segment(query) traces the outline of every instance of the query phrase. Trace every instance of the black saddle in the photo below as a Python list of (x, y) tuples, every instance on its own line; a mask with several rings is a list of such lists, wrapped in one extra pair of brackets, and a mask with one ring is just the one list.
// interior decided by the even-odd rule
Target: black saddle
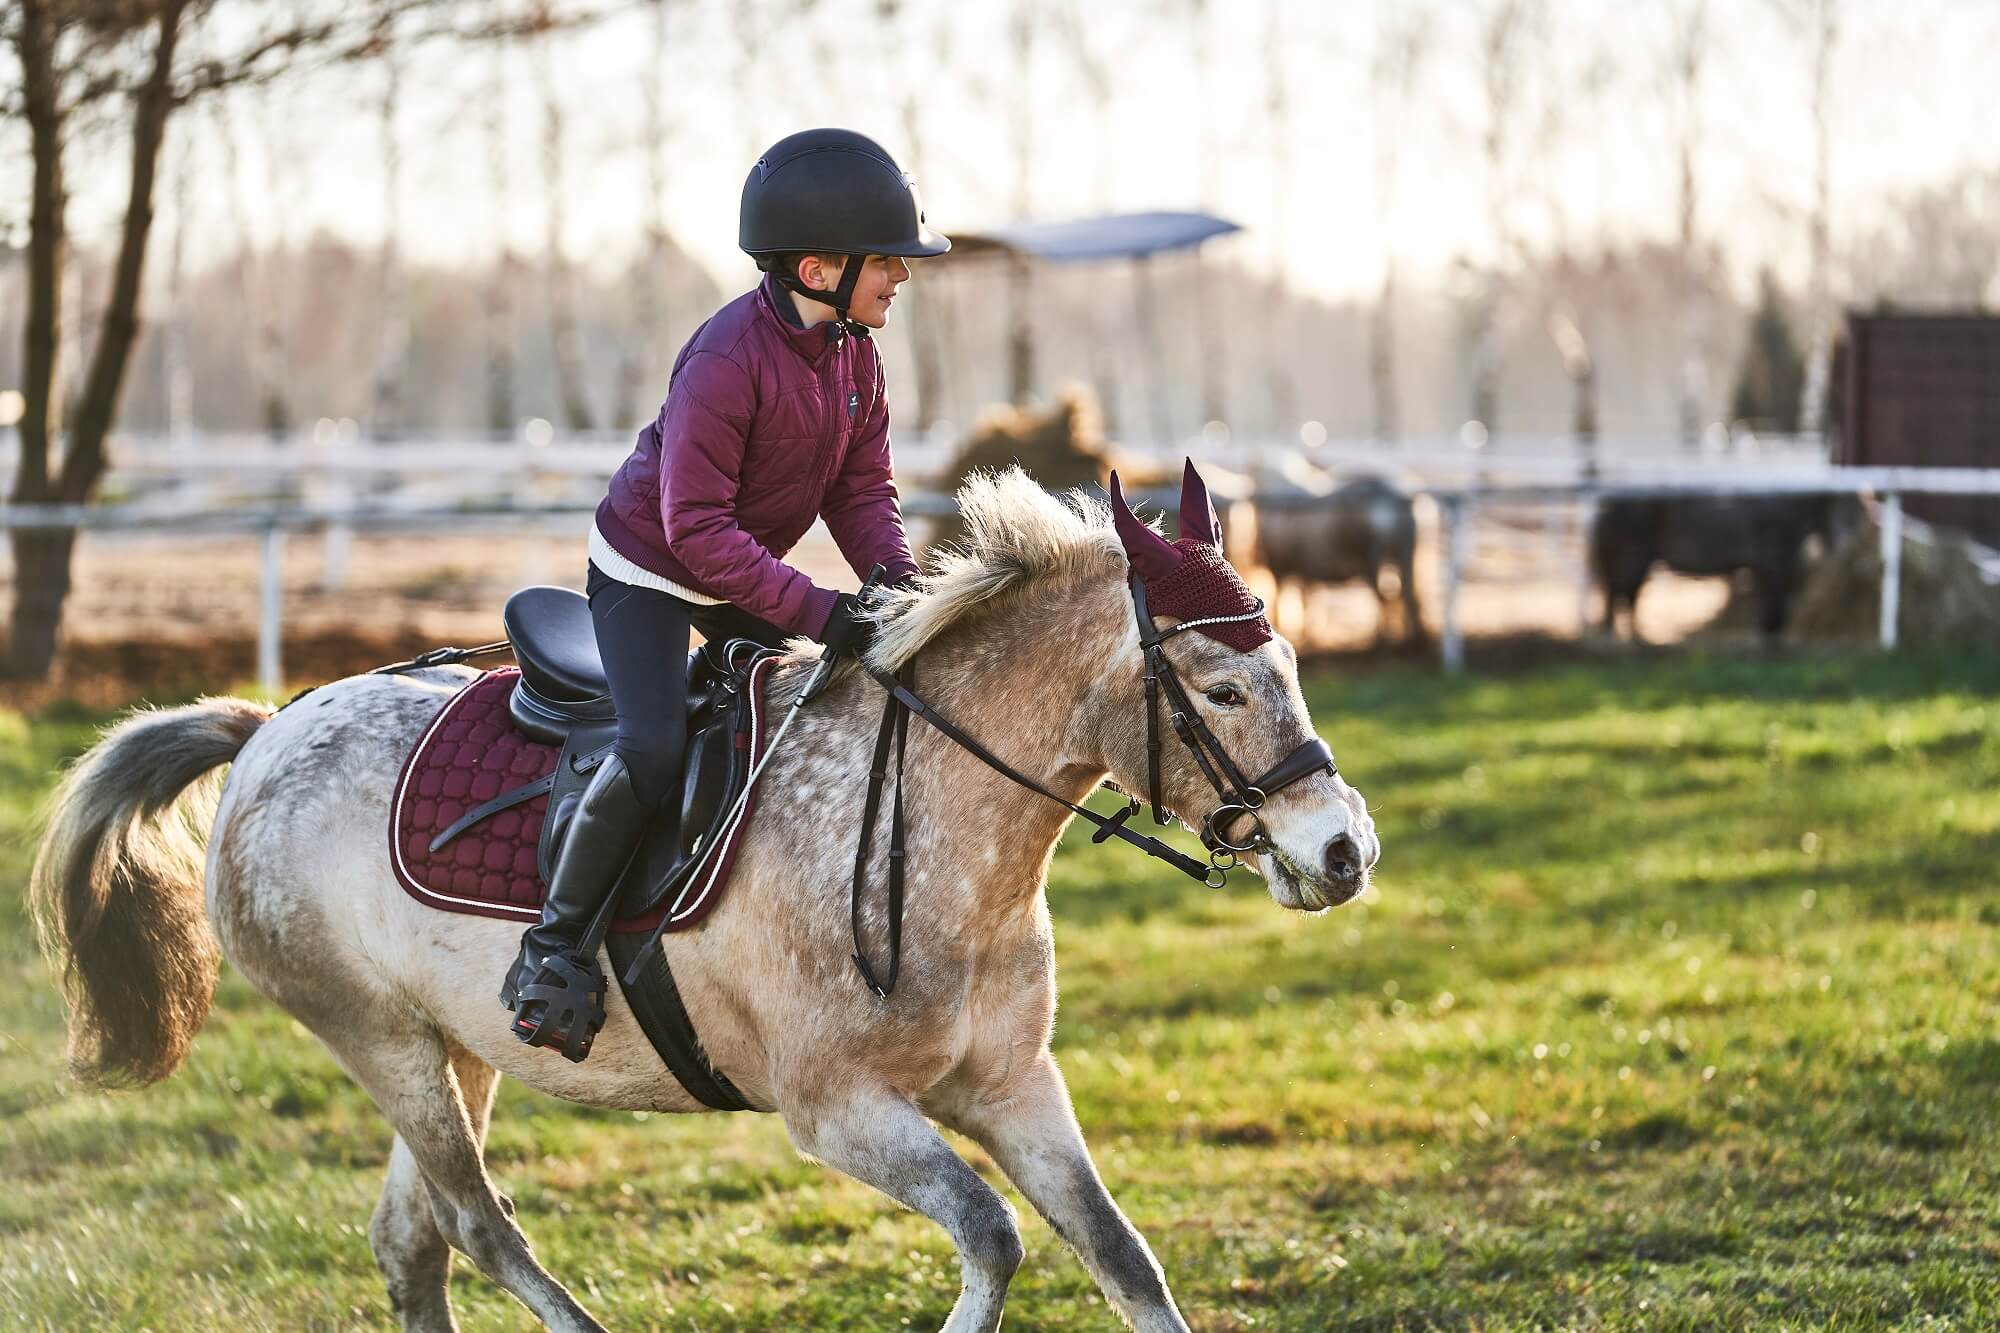
[[(562, 747), (556, 771), (532, 787), (548, 784), (549, 802), (538, 849), (538, 863), (545, 882), (550, 878), (568, 825), (592, 773), (615, 741), (616, 718), (585, 597), (565, 587), (535, 586), (518, 591), (505, 603), (503, 622), (521, 673), (508, 702), (512, 722), (532, 739)], [(776, 650), (746, 638), (706, 644), (690, 653), (687, 666), (688, 734), (679, 805), (674, 818), (659, 818), (616, 887), (620, 916), (646, 913), (665, 900), (697, 866), (748, 781), (751, 756), (735, 743), (749, 706), (746, 686), (753, 663)], [(473, 811), (462, 823), (476, 822), (482, 811)]]
[[(502, 617), (521, 673), (510, 698), (509, 711), (516, 726), (533, 739), (561, 746), (555, 772), (486, 803), (440, 834), (433, 847), (498, 810), (547, 792), (550, 798), (536, 855), (545, 884), (551, 876), (561, 844), (592, 773), (615, 743), (616, 718), (585, 597), (569, 589), (538, 585), (512, 595)], [(746, 728), (751, 704), (747, 687), (754, 664), (776, 651), (746, 638), (702, 646), (688, 657), (688, 740), (679, 809), (657, 819), (613, 891), (616, 916), (642, 914), (670, 901), (700, 866), (750, 777), (750, 753), (735, 744), (737, 730)], [(706, 1058), (665, 960), (639, 969), (644, 936), (613, 933), (603, 937), (628, 1007), (667, 1067), (690, 1094), (714, 1110), (749, 1110), (747, 1098)]]

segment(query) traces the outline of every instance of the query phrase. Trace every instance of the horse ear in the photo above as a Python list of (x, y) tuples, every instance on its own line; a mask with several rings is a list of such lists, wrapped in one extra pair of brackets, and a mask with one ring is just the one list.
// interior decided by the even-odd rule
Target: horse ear
[(1181, 553), (1135, 516), (1126, 501), (1118, 474), (1114, 469), (1108, 481), (1115, 527), (1132, 568), (1145, 580), (1173, 571), (1182, 560)]
[(1221, 523), (1204, 482), (1190, 458), (1186, 458), (1180, 504), (1180, 530), (1182, 536), (1194, 538), (1221, 549)]

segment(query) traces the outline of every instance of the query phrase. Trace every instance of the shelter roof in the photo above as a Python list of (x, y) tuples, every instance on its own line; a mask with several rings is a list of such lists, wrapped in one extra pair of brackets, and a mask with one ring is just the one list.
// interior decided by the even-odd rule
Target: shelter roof
[(945, 259), (956, 260), (1010, 253), (1053, 262), (1072, 262), (1138, 258), (1194, 246), (1213, 237), (1241, 230), (1241, 225), (1213, 215), (1196, 212), (1149, 212), (1107, 215), (1059, 222), (1019, 221), (975, 232), (952, 232), (953, 249)]

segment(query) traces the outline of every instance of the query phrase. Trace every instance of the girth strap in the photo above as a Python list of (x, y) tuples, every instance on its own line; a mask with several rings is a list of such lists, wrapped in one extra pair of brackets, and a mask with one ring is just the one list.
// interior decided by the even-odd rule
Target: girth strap
[(703, 1104), (718, 1111), (755, 1110), (739, 1090), (707, 1058), (679, 993), (662, 949), (656, 966), (636, 968), (638, 957), (651, 948), (639, 935), (612, 933), (605, 942), (629, 1008), (664, 1063), (685, 1090)]

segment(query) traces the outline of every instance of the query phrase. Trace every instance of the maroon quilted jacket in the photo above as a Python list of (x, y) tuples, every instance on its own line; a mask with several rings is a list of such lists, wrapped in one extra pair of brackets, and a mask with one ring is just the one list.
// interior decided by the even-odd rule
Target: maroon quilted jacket
[(914, 570), (893, 484), (885, 387), (878, 351), (868, 338), (840, 335), (831, 323), (803, 329), (785, 320), (773, 303), (786, 298), (769, 279), (725, 306), (698, 329), (676, 359), (665, 403), (614, 475), (595, 519), (608, 544), (637, 565), (801, 634), (821, 634), (837, 597), (781, 560), (820, 516), (857, 573), (883, 563), (891, 580)]

